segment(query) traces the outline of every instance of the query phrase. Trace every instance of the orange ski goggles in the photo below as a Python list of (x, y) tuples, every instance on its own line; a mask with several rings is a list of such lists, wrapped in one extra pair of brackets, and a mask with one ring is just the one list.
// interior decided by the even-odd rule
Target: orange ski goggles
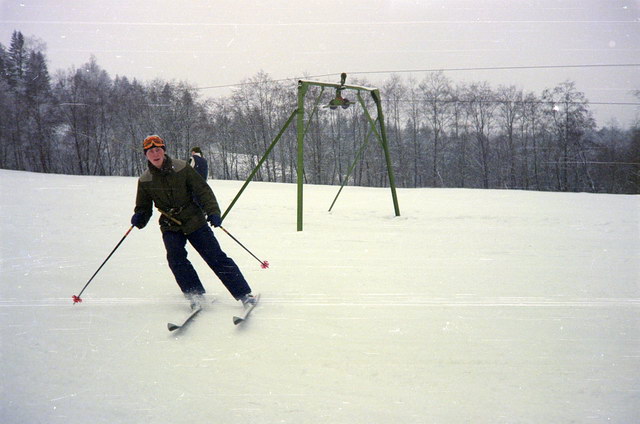
[(166, 150), (166, 147), (163, 139), (156, 135), (152, 135), (145, 138), (143, 142), (143, 148), (145, 151), (153, 147), (160, 147)]

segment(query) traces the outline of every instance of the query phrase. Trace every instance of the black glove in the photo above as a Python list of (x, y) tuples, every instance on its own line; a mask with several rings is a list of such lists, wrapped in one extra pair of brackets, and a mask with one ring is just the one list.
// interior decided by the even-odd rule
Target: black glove
[(131, 219), (131, 225), (132, 225), (140, 229), (144, 228), (147, 224), (148, 220), (144, 214), (140, 212), (136, 213), (135, 212)]
[(218, 227), (221, 226), (222, 222), (222, 220), (220, 216), (216, 214), (212, 214), (207, 216), (207, 220), (210, 224), (210, 225), (214, 227)]

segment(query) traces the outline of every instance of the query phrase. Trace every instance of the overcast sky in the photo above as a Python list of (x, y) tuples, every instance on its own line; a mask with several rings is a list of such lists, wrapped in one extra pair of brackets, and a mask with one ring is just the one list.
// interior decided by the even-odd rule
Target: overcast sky
[[(0, 11), (0, 42), (8, 47), (12, 31), (17, 30), (46, 42), (50, 72), (84, 64), (94, 54), (99, 65), (113, 77), (119, 75), (146, 81), (159, 77), (166, 80), (184, 80), (202, 88), (236, 84), (262, 70), (275, 79), (317, 76), (319, 80), (338, 82), (340, 72), (346, 72), (377, 85), (395, 71), (405, 78), (423, 79), (425, 72), (410, 73), (405, 71), (460, 68), (576, 65), (593, 64), (640, 64), (640, 0), (257, 0), (2, 0)], [(572, 80), (591, 102), (640, 102), (630, 91), (640, 89), (640, 66), (498, 70), (446, 71), (453, 81), (488, 81), (496, 89), (499, 84), (512, 85), (537, 94), (566, 80)], [(639, 106), (592, 105), (600, 126), (615, 118), (625, 127), (639, 114)], [(201, 91), (206, 96), (228, 95), (228, 88), (208, 88)]]

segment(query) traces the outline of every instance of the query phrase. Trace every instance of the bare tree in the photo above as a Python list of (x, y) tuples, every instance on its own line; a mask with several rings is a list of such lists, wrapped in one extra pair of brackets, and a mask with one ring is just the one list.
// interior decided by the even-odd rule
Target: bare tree
[(486, 83), (475, 83), (468, 86), (464, 93), (464, 100), (466, 103), (468, 116), (473, 135), (478, 151), (478, 161), (481, 167), (482, 183), (482, 188), (490, 188), (490, 173), (491, 145), (490, 134), (494, 119), (494, 113), (496, 106), (494, 95), (488, 84)]
[[(550, 117), (555, 134), (557, 151), (556, 162), (558, 189), (563, 191), (580, 189), (580, 165), (582, 168), (582, 175), (588, 177), (588, 165), (581, 153), (581, 149), (586, 141), (585, 134), (596, 127), (584, 93), (577, 91), (574, 82), (566, 81), (552, 89), (548, 89), (543, 92), (543, 98), (546, 103), (546, 113)], [(569, 181), (571, 176), (574, 181)], [(592, 187), (592, 181), (588, 184)]]
[(505, 151), (506, 161), (508, 165), (507, 174), (507, 187), (518, 187), (516, 171), (517, 165), (516, 161), (519, 156), (517, 153), (516, 124), (523, 113), (522, 109), (523, 105), (523, 94), (522, 90), (518, 90), (513, 86), (508, 87), (500, 86), (496, 94), (497, 106), (497, 117), (500, 121), (498, 124), (503, 131), (505, 143)]
[(440, 173), (440, 163), (442, 160), (442, 154), (445, 135), (445, 131), (451, 119), (452, 89), (450, 81), (442, 72), (430, 73), (420, 85), (423, 97), (424, 106), (425, 122), (432, 136), (431, 143), (432, 150), (431, 161), (431, 186), (435, 187), (442, 186), (444, 182)]

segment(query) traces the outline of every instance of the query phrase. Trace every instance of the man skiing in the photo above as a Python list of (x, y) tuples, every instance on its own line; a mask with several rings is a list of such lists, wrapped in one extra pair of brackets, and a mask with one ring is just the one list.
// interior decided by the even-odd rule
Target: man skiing
[(202, 156), (202, 152), (201, 148), (196, 146), (191, 149), (191, 156), (189, 160), (189, 164), (202, 176), (205, 181), (208, 179), (208, 164), (206, 159)]
[(218, 204), (213, 192), (204, 179), (185, 161), (174, 159), (167, 155), (164, 140), (156, 135), (151, 135), (143, 140), (143, 150), (148, 162), (148, 168), (138, 179), (136, 202), (131, 224), (140, 229), (144, 228), (152, 216), (154, 203), (160, 214), (159, 222), (167, 255), (168, 264), (180, 288), (190, 303), (192, 310), (203, 306), (205, 290), (194, 268), (187, 257), (186, 242), (190, 243), (215, 273), (235, 299), (242, 301), (243, 305), (249, 305), (257, 302), (236, 263), (223, 252), (208, 223), (217, 228), (222, 222)]
[[(205, 158), (202, 157), (202, 152), (200, 148), (196, 146), (192, 148), (190, 153), (191, 155), (188, 161), (189, 165), (194, 168), (203, 179), (207, 182), (208, 176), (208, 164)], [(202, 205), (196, 195), (194, 193), (194, 201), (198, 206), (202, 208)]]

